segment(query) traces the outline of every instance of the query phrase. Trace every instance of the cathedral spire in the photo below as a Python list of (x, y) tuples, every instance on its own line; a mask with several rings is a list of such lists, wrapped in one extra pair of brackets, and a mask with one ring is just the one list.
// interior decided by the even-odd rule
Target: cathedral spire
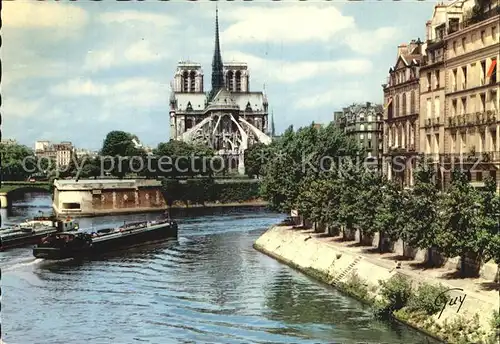
[(215, 42), (215, 46), (212, 64), (212, 88), (210, 96), (211, 101), (215, 95), (220, 89), (224, 87), (223, 65), (220, 48), (219, 34), (218, 13), (218, 9), (216, 6), (216, 13)]

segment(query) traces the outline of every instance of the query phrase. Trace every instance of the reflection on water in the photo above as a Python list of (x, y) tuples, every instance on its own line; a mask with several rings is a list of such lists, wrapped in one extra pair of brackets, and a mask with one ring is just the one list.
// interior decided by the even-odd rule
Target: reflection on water
[[(158, 244), (115, 253), (90, 261), (47, 262), (32, 259), (30, 248), (9, 251), (0, 253), (3, 276), (2, 326), (6, 343), (181, 343), (418, 343), (427, 343), (426, 338), (400, 325), (376, 321), (368, 310), (355, 301), (254, 250), (251, 245), (267, 227), (283, 217), (275, 213), (247, 211), (227, 214), (184, 217), (179, 219), (179, 239)], [(85, 219), (90, 226), (107, 226), (135, 218), (154, 215), (136, 215)], [(23, 211), (31, 207), (13, 208), (13, 214), (27, 215)]]

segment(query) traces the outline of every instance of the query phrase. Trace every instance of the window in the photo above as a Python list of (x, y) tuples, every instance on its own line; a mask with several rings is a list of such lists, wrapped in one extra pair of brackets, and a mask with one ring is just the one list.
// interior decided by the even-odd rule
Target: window
[(436, 88), (437, 90), (440, 86), (440, 71), (438, 70), (436, 70), (436, 75), (435, 73), (436, 79)]
[(480, 182), (481, 181), (483, 180), (482, 176), (482, 172), (481, 171), (477, 171), (479, 172), (476, 172), (476, 181)]
[(486, 95), (487, 94), (484, 93), (480, 94), (480, 107), (479, 111), (483, 112), (487, 109), (485, 107), (486, 101)]
[(370, 124), (367, 125), (367, 130), (370, 131), (372, 130), (372, 125)]
[(461, 99), (462, 105), (461, 114), (464, 115), (466, 113), (467, 109), (467, 99), (468, 98), (464, 97)]
[(364, 138), (364, 134), (360, 134), (359, 136), (360, 140), (363, 140)]
[(457, 99), (453, 99), (452, 102), (452, 115), (455, 116), (457, 115)]
[(496, 31), (497, 29), (495, 25), (493, 28), (492, 26), (491, 33), (491, 34), (493, 42), (496, 42)]
[(369, 139), (368, 144), (368, 148), (372, 148), (371, 133), (369, 133), (367, 138)]
[(454, 69), (453, 72), (453, 78), (452, 83), (453, 81), (452, 91), (457, 91), (458, 78), (457, 76), (458, 72), (457, 74), (457, 69)]
[(427, 91), (430, 91), (431, 89), (431, 74), (429, 71), (427, 74)]
[(431, 118), (432, 107), (431, 106), (431, 98), (428, 98), (426, 101), (426, 118)]
[(434, 102), (434, 116), (437, 118), (439, 118), (440, 114), (440, 100), (439, 96), (436, 96)]
[(463, 52), (466, 52), (466, 38), (464, 38), (466, 37), (462, 38), (462, 46)]
[(453, 51), (455, 55), (456, 53), (456, 48), (457, 42), (455, 41), (453, 41)]
[(494, 179), (492, 180), (496, 180), (497, 171), (495, 170), (490, 170), (490, 177)]
[(483, 86), (485, 84), (486, 74), (486, 61), (484, 60), (480, 62), (480, 86)]
[(462, 90), (463, 90), (467, 88), (467, 66), (463, 66), (465, 67), (462, 67), (462, 77), (463, 75)]
[(490, 101), (491, 105), (490, 109), (493, 110), (498, 110), (497, 107), (497, 91), (495, 90), (491, 90), (490, 93)]
[(482, 30), (480, 35), (482, 44), (484, 45), (485, 43), (485, 38), (486, 34), (485, 30)]
[(493, 68), (491, 66), (493, 66), (494, 64), (493, 70), (490, 77), (490, 83), (495, 84), (497, 81), (497, 70), (498, 66), (496, 64), (496, 58), (492, 58), (491, 61), (491, 63), (489, 68)]

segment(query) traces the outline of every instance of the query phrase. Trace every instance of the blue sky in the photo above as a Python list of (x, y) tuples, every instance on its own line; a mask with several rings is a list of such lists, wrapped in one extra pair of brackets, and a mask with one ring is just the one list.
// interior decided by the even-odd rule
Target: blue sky
[[(35, 140), (71, 141), (79, 148), (99, 149), (107, 132), (114, 130), (122, 130), (134, 133), (146, 144), (153, 146), (169, 139), (168, 105), (169, 87), (179, 60), (189, 60), (202, 63), (205, 75), (205, 90), (209, 91), (214, 40), (215, 2), (160, 2), (41, 2), (15, 1), (3, 3), (2, 51), (3, 73), (1, 88), (3, 104), (2, 137), (15, 139), (33, 148)], [(218, 3), (223, 61), (239, 61), (249, 63), (251, 90), (262, 91), (264, 83), (278, 133), (292, 124), (296, 127), (332, 121), (333, 112), (354, 102), (382, 102), (382, 84), (391, 65), (395, 63), (397, 45), (418, 37), (425, 40), (425, 22), (431, 18), (435, 2), (301, 2), (296, 1), (268, 2), (228, 2)]]

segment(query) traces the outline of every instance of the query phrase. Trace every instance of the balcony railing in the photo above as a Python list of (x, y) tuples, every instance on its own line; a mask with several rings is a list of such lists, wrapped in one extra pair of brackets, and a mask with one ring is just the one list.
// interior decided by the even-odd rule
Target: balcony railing
[[(500, 163), (500, 151), (487, 151), (483, 152), (479, 152), (459, 153), (448, 153), (439, 155), (439, 160), (443, 163), (477, 163), (475, 162), (484, 163), (493, 163), (495, 164)], [(425, 156), (430, 158), (434, 157), (435, 160), (436, 154), (425, 154)]]
[(487, 110), (483, 111), (454, 116), (448, 118), (448, 126), (451, 127), (473, 126), (478, 125), (486, 125), (493, 124), (497, 122), (497, 110)]
[(491, 18), (495, 16), (500, 14), (500, 6), (498, 6), (494, 8), (487, 12), (479, 13), (475, 13), (472, 11), (466, 14), (464, 20), (459, 24), (460, 29), (464, 29), (480, 22)]

